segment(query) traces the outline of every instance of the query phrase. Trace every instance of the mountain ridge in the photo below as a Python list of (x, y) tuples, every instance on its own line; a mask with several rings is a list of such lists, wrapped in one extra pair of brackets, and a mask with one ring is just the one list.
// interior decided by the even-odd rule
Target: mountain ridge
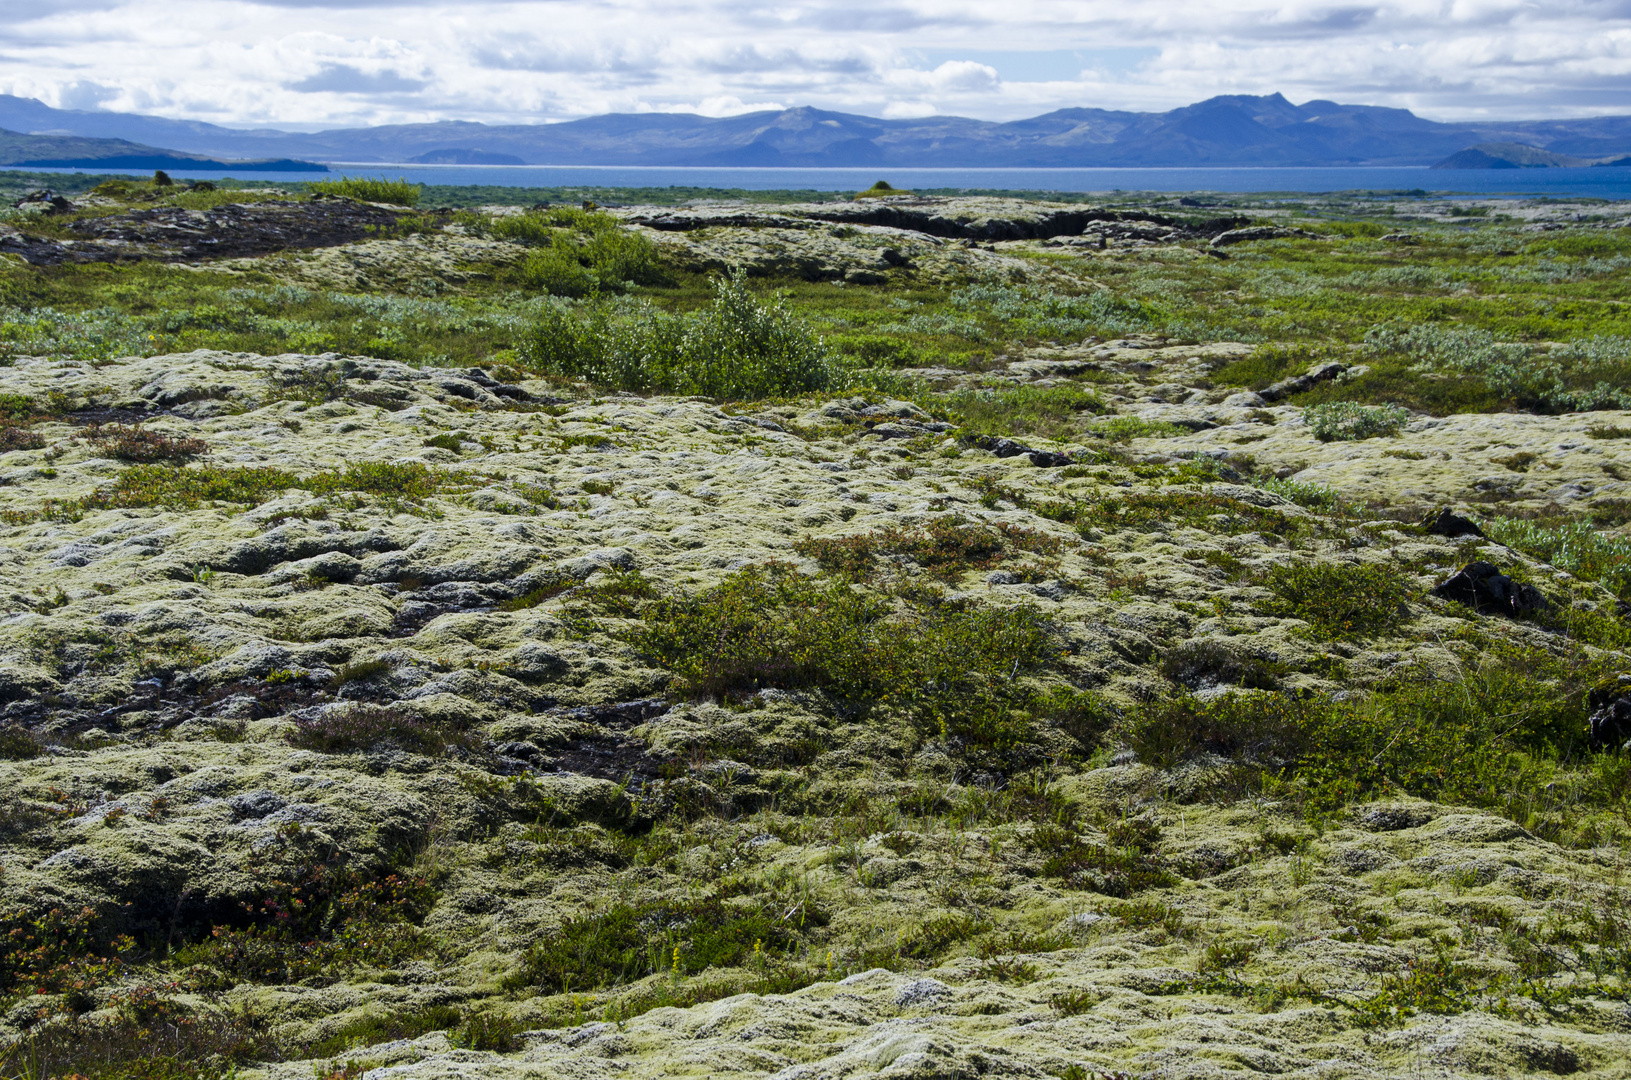
[(291, 159), (220, 160), (206, 156), (150, 146), (118, 138), (101, 138), (69, 135), (21, 133), (0, 128), (0, 167), (62, 168), (206, 169), (254, 166), (255, 171), (327, 171), (325, 165)]
[(35, 134), (141, 140), (208, 157), (301, 158), (330, 162), (391, 164), (429, 161), (612, 166), (974, 167), (1128, 167), (1430, 165), (1479, 144), (1522, 143), (1555, 155), (1595, 160), (1631, 154), (1631, 115), (1556, 121), (1441, 123), (1401, 109), (1315, 100), (1298, 105), (1277, 94), (1223, 95), (1157, 114), (1073, 106), (1017, 121), (988, 121), (956, 116), (882, 119), (803, 106), (716, 118), (680, 113), (616, 113), (557, 123), (494, 125), (458, 120), (301, 132), (235, 129), (196, 121), (53, 108), (35, 100), (0, 94), (0, 127)]

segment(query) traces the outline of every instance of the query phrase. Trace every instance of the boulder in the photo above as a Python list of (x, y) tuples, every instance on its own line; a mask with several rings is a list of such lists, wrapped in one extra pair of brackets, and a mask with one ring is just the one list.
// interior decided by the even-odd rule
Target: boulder
[(1465, 536), (1486, 536), (1477, 525), (1468, 518), (1455, 514), (1448, 508), (1442, 508), (1436, 516), (1431, 515), (1422, 523), (1429, 534), (1453, 538)]
[(1540, 592), (1531, 585), (1516, 582), (1490, 563), (1480, 560), (1471, 563), (1432, 590), (1433, 595), (1465, 604), (1481, 614), (1498, 614), (1515, 618), (1532, 611), (1544, 610), (1551, 605)]
[(1296, 238), (1311, 239), (1324, 239), (1318, 234), (1300, 229), (1271, 226), (1256, 226), (1229, 230), (1220, 234), (1211, 239), (1211, 247), (1218, 248), (1242, 242), (1270, 239)]
[(1295, 394), (1305, 392), (1319, 383), (1334, 379), (1348, 371), (1348, 366), (1339, 362), (1328, 362), (1315, 366), (1302, 375), (1283, 380), (1264, 388), (1256, 393), (1266, 402), (1275, 402)]
[(1609, 750), (1624, 747), (1631, 739), (1631, 676), (1621, 675), (1617, 680), (1594, 688), (1590, 693), (1588, 702), (1592, 710), (1588, 722), (1588, 732), (1591, 747), (1595, 750)]
[(1030, 447), (1006, 438), (987, 436), (972, 436), (963, 440), (970, 446), (990, 451), (1000, 458), (1008, 458), (1024, 455), (1028, 457), (1032, 465), (1041, 468), (1057, 467), (1072, 464), (1073, 460), (1069, 455)]

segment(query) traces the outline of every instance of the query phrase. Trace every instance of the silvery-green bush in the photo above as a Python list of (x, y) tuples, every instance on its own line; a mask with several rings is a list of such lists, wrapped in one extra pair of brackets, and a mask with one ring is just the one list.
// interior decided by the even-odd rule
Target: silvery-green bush
[(1483, 380), (1497, 394), (1514, 399), (1520, 406), (1547, 411), (1578, 411), (1631, 408), (1631, 339), (1615, 336), (1601, 336), (1542, 349), (1526, 344), (1499, 342), (1488, 330), (1423, 324), (1407, 327), (1390, 324), (1374, 328), (1365, 336), (1365, 349), (1374, 355), (1402, 354), (1416, 361), (1418, 370), (1447, 374), (1470, 375)]
[(1317, 439), (1323, 442), (1360, 440), (1374, 437), (1396, 435), (1409, 421), (1410, 415), (1408, 411), (1396, 405), (1369, 406), (1350, 401), (1337, 401), (1310, 406), (1304, 410), (1303, 419)]

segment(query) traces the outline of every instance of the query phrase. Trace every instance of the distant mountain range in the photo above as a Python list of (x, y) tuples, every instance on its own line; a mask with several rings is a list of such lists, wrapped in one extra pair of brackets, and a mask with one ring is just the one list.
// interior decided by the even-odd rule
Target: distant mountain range
[(0, 129), (0, 167), (35, 168), (100, 168), (169, 170), (235, 168), (258, 171), (328, 171), (323, 164), (285, 159), (224, 161), (202, 155), (167, 150), (115, 138), (99, 138), (65, 135), (26, 134)]
[(1479, 144), (1459, 151), (1431, 167), (1435, 169), (1505, 169), (1608, 166), (1631, 166), (1631, 156), (1621, 154), (1595, 159), (1563, 154), (1520, 143), (1495, 142)]
[(1060, 110), (1030, 119), (1002, 123), (955, 117), (886, 120), (803, 107), (720, 118), (670, 113), (614, 114), (561, 123), (496, 126), (460, 121), (329, 130), (313, 133), (237, 129), (130, 114), (59, 110), (32, 99), (0, 95), (0, 128), (40, 135), (132, 140), (216, 159), (308, 159), (325, 162), (573, 165), (879, 167), (1130, 167), (1432, 165), (1469, 148), (1518, 143), (1530, 150), (1593, 162), (1631, 155), (1631, 116), (1571, 120), (1451, 124), (1421, 119), (1407, 110), (1312, 101), (1297, 106), (1277, 94), (1265, 96), (1222, 96), (1161, 114), (1084, 108)]

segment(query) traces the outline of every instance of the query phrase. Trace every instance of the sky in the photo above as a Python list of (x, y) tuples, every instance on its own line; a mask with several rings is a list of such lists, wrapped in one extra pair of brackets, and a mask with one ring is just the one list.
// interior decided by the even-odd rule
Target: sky
[(0, 0), (0, 90), (60, 107), (134, 112), (232, 125), (298, 129), (458, 119), (497, 123), (549, 122), (611, 112), (682, 111), (716, 116), (804, 105), (890, 118), (948, 114), (1007, 121), (1078, 105), (1157, 112), (1221, 94), (1282, 93), (1296, 103), (1317, 99), (1407, 108), (1435, 120), (1550, 118), (1631, 113), (1631, 0), (1400, 0), (1390, 3), (1248, 0), (832, 0), (543, 0), (453, 3), (420, 0)]

